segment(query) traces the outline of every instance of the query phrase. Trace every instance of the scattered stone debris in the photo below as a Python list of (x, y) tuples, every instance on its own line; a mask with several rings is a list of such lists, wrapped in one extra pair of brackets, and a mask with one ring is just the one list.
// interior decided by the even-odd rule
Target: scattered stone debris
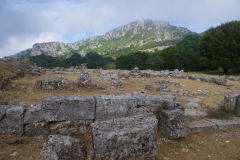
[(34, 85), (34, 88), (39, 89), (52, 90), (63, 89), (67, 89), (71, 88), (72, 84), (71, 82), (70, 82), (64, 77), (58, 75), (56, 76), (47, 76), (45, 79), (41, 80), (37, 80)]
[(89, 73), (84, 73), (80, 74), (78, 78), (76, 78), (78, 79), (74, 81), (74, 85), (78, 87), (79, 88), (80, 87), (91, 88), (92, 86), (92, 78)]

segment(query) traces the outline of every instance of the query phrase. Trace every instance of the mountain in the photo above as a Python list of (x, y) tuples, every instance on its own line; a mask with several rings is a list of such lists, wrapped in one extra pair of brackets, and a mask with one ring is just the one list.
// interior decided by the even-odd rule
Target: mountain
[(67, 43), (67, 44), (59, 42), (50, 42), (38, 43), (34, 44), (32, 48), (18, 53), (12, 56), (14, 58), (22, 58), (26, 56), (34, 56), (39, 55), (43, 53), (52, 56), (60, 56), (67, 57), (73, 53), (78, 53), (84, 55), (89, 51), (93, 50), (102, 55), (108, 54), (112, 54), (116, 55), (121, 54), (132, 51), (145, 50), (151, 48), (163, 46), (167, 46), (175, 44), (181, 40), (186, 34), (191, 33), (191, 31), (185, 28), (181, 27), (174, 26), (169, 24), (169, 22), (146, 19), (141, 19), (117, 28), (109, 32), (104, 35), (90, 38), (74, 43)]

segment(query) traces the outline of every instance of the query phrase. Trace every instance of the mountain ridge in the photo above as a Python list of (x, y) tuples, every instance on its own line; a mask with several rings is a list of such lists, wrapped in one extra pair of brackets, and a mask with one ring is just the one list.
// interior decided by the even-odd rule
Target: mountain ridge
[(117, 53), (134, 51), (151, 48), (152, 47), (172, 45), (178, 42), (187, 34), (192, 33), (191, 31), (186, 28), (173, 26), (169, 22), (165, 21), (145, 19), (141, 19), (130, 23), (116, 28), (111, 31), (107, 32), (106, 34), (89, 38), (73, 43), (52, 42), (48, 42), (38, 43), (34, 44), (32, 48), (20, 52), (10, 57), (17, 58), (23, 58), (27, 56), (34, 56), (39, 55), (43, 53), (54, 57), (59, 56), (63, 56), (67, 57), (73, 53), (78, 53), (84, 55), (89, 51), (93, 50), (102, 55), (109, 54)]

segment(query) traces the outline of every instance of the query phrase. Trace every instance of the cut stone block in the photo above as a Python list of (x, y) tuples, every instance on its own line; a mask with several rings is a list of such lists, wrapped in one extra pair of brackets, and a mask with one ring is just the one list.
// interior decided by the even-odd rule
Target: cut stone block
[(237, 114), (240, 115), (240, 95), (238, 95), (236, 102), (236, 106)]
[(41, 152), (37, 159), (38, 160), (85, 160), (87, 156), (87, 148), (85, 144), (80, 140), (77, 140), (68, 136), (56, 135), (50, 135), (46, 140), (43, 147)]
[(90, 134), (91, 132), (91, 126), (90, 126), (93, 122), (93, 120), (76, 120), (72, 121), (68, 121), (60, 122), (51, 123), (50, 126), (51, 133), (65, 135), (73, 135)]
[(238, 95), (237, 93), (231, 92), (230, 93), (226, 93), (224, 97), (224, 99), (221, 103), (221, 105), (225, 107), (226, 108), (234, 109), (236, 106)]
[(216, 124), (218, 127), (218, 128), (222, 130), (234, 128), (239, 128), (240, 126), (240, 118), (237, 118), (235, 117), (229, 120), (225, 120), (213, 119), (208, 119), (208, 121), (209, 121)]
[(201, 132), (208, 131), (217, 130), (218, 128), (216, 124), (208, 121), (206, 120), (195, 120), (197, 121), (188, 122), (187, 127), (187, 131), (190, 132)]
[(50, 124), (45, 122), (41, 122), (39, 123), (35, 123), (27, 124), (25, 127), (25, 134), (28, 136), (43, 135), (48, 135), (50, 132), (49, 125)]
[(93, 137), (95, 153), (96, 159), (125, 159), (123, 160), (132, 159), (155, 159), (156, 154), (157, 132), (157, 123), (158, 121), (155, 116), (151, 113), (145, 114), (128, 117), (116, 119), (105, 121), (99, 121), (92, 124)]
[(33, 123), (43, 122), (44, 121), (44, 117), (43, 117), (41, 104), (31, 104), (26, 110), (24, 118), (24, 124)]
[(0, 121), (0, 133), (3, 134), (8, 134), (13, 135), (11, 134), (18, 135), (22, 135), (23, 133), (23, 119), (25, 111), (25, 108), (21, 106), (0, 106), (0, 117), (2, 117)]
[(162, 110), (160, 114), (160, 124), (163, 129), (169, 137), (174, 139), (176, 138), (185, 137), (187, 134), (186, 119), (184, 115), (184, 111), (179, 109), (176, 109), (172, 110)]
[(137, 105), (139, 109), (140, 107), (144, 108), (149, 112), (155, 112), (160, 106), (160, 109), (163, 101), (163, 98), (160, 96), (154, 95), (150, 95), (143, 91), (135, 91), (132, 93), (132, 97), (134, 97), (137, 101)]
[(7, 108), (11, 107), (10, 106), (6, 106), (2, 105), (0, 107), (0, 119), (1, 121), (4, 116), (5, 116)]
[[(103, 120), (114, 119), (118, 118), (131, 116), (134, 115), (139, 114), (137, 108), (137, 100), (130, 96), (121, 95), (117, 96), (109, 95), (95, 95), (96, 105), (96, 114), (95, 119), (98, 120)], [(140, 112), (145, 112), (144, 110)]]
[(63, 96), (55, 96), (51, 97), (44, 97), (42, 101), (42, 111), (44, 118), (46, 122), (63, 121), (86, 119), (94, 119), (95, 109), (95, 101), (93, 97), (91, 96), (67, 96), (69, 97)]

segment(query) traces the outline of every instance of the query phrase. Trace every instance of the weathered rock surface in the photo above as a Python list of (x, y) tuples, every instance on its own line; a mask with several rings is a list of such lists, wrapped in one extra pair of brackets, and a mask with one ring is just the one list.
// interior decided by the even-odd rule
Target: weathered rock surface
[(160, 116), (160, 123), (163, 129), (169, 137), (174, 139), (176, 138), (185, 137), (187, 135), (186, 118), (185, 118), (183, 110), (179, 109), (175, 109), (173, 110), (165, 110), (161, 111)]
[(148, 112), (154, 112), (160, 108), (161, 108), (163, 100), (164, 99), (160, 96), (154, 95), (150, 95), (143, 91), (135, 91), (132, 93), (132, 97), (134, 97), (137, 101), (137, 107), (140, 108), (146, 108), (144, 109)]
[(218, 128), (216, 124), (206, 120), (195, 120), (197, 121), (188, 122), (187, 127), (187, 131), (190, 132), (202, 132), (206, 131), (217, 130)]
[(150, 114), (145, 114), (129, 117), (116, 119), (105, 121), (101, 121), (93, 123), (92, 125), (94, 146), (96, 159), (138, 159), (155, 159), (156, 154), (157, 132), (157, 120), (154, 114), (148, 113)]
[[(240, 115), (240, 95), (238, 95), (236, 102), (236, 107), (237, 115)], [(1, 119), (1, 118), (0, 117), (0, 119)]]
[(117, 75), (113, 75), (110, 77), (111, 85), (116, 86), (122, 86), (122, 82), (118, 77)]
[(22, 135), (23, 133), (23, 121), (25, 110), (25, 108), (21, 106), (0, 106), (0, 134), (18, 135)]
[(27, 136), (42, 135), (48, 135), (50, 132), (49, 125), (50, 124), (45, 122), (42, 122), (38, 123), (31, 123), (26, 125), (25, 128), (25, 133)]
[(154, 91), (158, 88), (152, 84), (146, 84), (145, 89), (147, 89), (151, 91)]
[(43, 122), (44, 121), (44, 117), (43, 117), (41, 104), (31, 104), (26, 110), (24, 118), (24, 124), (31, 123)]
[(80, 87), (91, 88), (92, 86), (92, 79), (91, 75), (88, 74), (90, 73), (83, 73), (81, 74), (80, 74), (78, 78), (76, 78), (78, 79), (74, 81), (74, 83), (76, 87)]
[(52, 77), (48, 77), (45, 79), (41, 80), (37, 80), (34, 85), (34, 88), (39, 89), (52, 90), (63, 89), (67, 89), (72, 87), (72, 83), (65, 78), (66, 77), (58, 76), (50, 76)]
[(137, 100), (132, 97), (123, 95), (116, 96), (110, 95), (95, 95), (96, 105), (96, 114), (95, 119), (98, 120), (103, 120), (114, 119), (118, 118), (131, 116), (137, 114)]
[(42, 111), (44, 118), (46, 122), (63, 121), (75, 120), (88, 119), (94, 119), (95, 111), (95, 101), (93, 97), (91, 96), (79, 96), (75, 95), (77, 96), (60, 96), (44, 97), (42, 100)]
[(238, 94), (234, 92), (228, 92), (230, 93), (226, 93), (224, 97), (224, 99), (221, 103), (221, 107), (222, 106), (226, 108), (234, 109), (236, 107), (237, 103)]
[(51, 133), (65, 135), (78, 135), (87, 134), (91, 134), (91, 129), (90, 124), (94, 123), (93, 122), (93, 120), (75, 120), (73, 121), (67, 121), (51, 123), (50, 125), (50, 129)]
[(49, 135), (44, 144), (43, 148), (40, 154), (37, 159), (38, 160), (85, 160), (87, 156), (87, 150), (86, 146), (81, 140), (77, 140), (72, 138), (68, 136), (56, 135)]
[(234, 117), (228, 120), (213, 119), (209, 119), (207, 120), (217, 125), (219, 129), (223, 130), (228, 129), (235, 128), (239, 128), (240, 126), (240, 118)]

